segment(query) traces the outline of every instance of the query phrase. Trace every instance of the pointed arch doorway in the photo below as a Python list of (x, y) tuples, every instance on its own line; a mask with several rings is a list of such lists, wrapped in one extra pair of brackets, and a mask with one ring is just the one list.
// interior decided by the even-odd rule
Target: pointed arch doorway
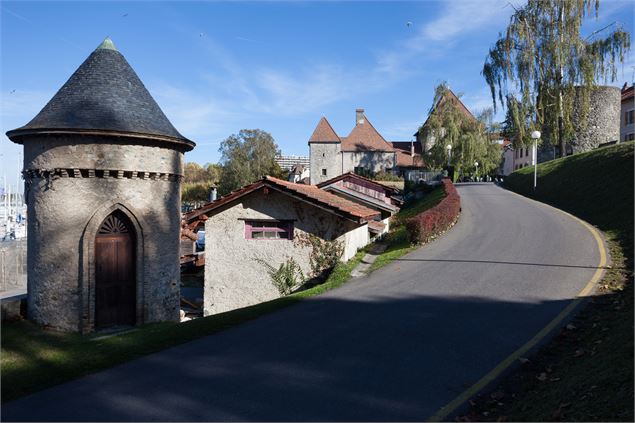
[(101, 329), (114, 326), (131, 325), (136, 324), (136, 259), (135, 255), (136, 247), (136, 237), (134, 231), (134, 227), (125, 214), (120, 211), (115, 211), (102, 222), (95, 239), (95, 329)]

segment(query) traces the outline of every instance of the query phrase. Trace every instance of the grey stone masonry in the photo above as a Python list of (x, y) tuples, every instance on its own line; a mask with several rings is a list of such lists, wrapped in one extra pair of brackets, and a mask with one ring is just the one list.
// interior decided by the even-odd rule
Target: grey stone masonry
[(621, 95), (619, 87), (603, 86), (598, 86), (591, 93), (589, 104), (590, 108), (586, 125), (584, 123), (579, 110), (578, 103), (574, 104), (573, 120), (574, 120), (575, 135), (570, 144), (574, 153), (592, 150), (601, 144), (613, 141), (618, 141), (620, 137), (620, 117)]
[[(25, 143), (25, 161), (26, 189), (29, 221), (28, 232), (28, 316), (39, 323), (68, 331), (91, 332), (94, 326), (94, 245), (96, 233), (104, 219), (115, 210), (121, 210), (132, 222), (136, 233), (137, 324), (156, 321), (177, 321), (179, 314), (179, 279), (180, 178), (171, 180), (156, 175), (183, 175), (182, 154), (174, 149), (152, 146), (115, 144), (107, 139), (83, 137), (80, 142), (73, 137), (49, 137)], [(65, 175), (44, 172), (55, 168), (92, 169), (94, 177), (88, 172), (80, 172), (79, 177), (72, 173)], [(145, 174), (150, 177), (117, 177), (119, 171), (129, 176)]]
[(319, 142), (310, 142), (310, 184), (316, 185), (327, 180), (344, 173), (342, 169), (342, 160), (341, 143), (327, 142), (323, 143)]

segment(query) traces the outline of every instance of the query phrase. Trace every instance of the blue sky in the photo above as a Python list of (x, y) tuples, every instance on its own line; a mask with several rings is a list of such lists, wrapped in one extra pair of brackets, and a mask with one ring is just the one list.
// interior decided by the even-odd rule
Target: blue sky
[[(488, 90), (480, 73), (487, 51), (505, 27), (513, 10), (505, 0), (463, 0), (455, 1), (385, 2), (161, 2), (157, 1), (63, 2), (4, 1), (0, 2), (2, 70), (0, 175), (14, 183), (21, 164), (21, 147), (9, 142), (4, 133), (29, 122), (105, 37), (109, 35), (177, 129), (198, 144), (185, 161), (217, 162), (220, 141), (244, 128), (260, 128), (271, 133), (284, 154), (308, 155), (307, 141), (321, 116), (326, 116), (339, 134), (345, 136), (352, 130), (356, 107), (364, 108), (370, 121), (388, 140), (409, 140), (428, 114), (435, 85), (445, 80), (456, 93), (462, 93), (465, 104), (474, 112), (492, 105)], [(587, 33), (618, 20), (633, 34), (633, 1), (602, 0), (599, 19), (588, 20), (583, 32)], [(633, 79), (634, 53), (630, 54), (614, 86)]]

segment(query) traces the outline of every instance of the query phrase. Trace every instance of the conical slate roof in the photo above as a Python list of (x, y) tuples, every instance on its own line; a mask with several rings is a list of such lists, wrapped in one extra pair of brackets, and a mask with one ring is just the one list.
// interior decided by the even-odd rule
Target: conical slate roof
[(23, 136), (34, 134), (59, 133), (91, 133), (147, 139), (179, 145), (184, 150), (191, 150), (195, 144), (177, 131), (167, 118), (122, 54), (117, 51), (111, 40), (107, 38), (82, 64), (35, 118), (23, 127), (7, 132), (7, 136), (18, 144), (23, 142)]

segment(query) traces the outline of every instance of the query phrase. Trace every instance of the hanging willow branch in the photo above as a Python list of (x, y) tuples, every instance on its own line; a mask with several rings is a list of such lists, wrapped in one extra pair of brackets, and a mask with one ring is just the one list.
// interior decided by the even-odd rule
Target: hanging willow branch
[(630, 34), (618, 26), (605, 38), (590, 40), (608, 27), (594, 32), (585, 40), (580, 35), (580, 28), (587, 15), (598, 16), (599, 0), (529, 0), (525, 7), (516, 9), (504, 34), (499, 34), (499, 38), (490, 50), (483, 67), (482, 74), (490, 88), (494, 109), (499, 105), (508, 109), (508, 115), (516, 126), (518, 140), (525, 140), (532, 129), (539, 128), (550, 142), (560, 146), (561, 156), (566, 154), (565, 142), (573, 137), (573, 103), (578, 103), (581, 125), (585, 126), (589, 108), (590, 93), (600, 80), (614, 82), (617, 78), (617, 63), (624, 63), (625, 55), (630, 49)]

